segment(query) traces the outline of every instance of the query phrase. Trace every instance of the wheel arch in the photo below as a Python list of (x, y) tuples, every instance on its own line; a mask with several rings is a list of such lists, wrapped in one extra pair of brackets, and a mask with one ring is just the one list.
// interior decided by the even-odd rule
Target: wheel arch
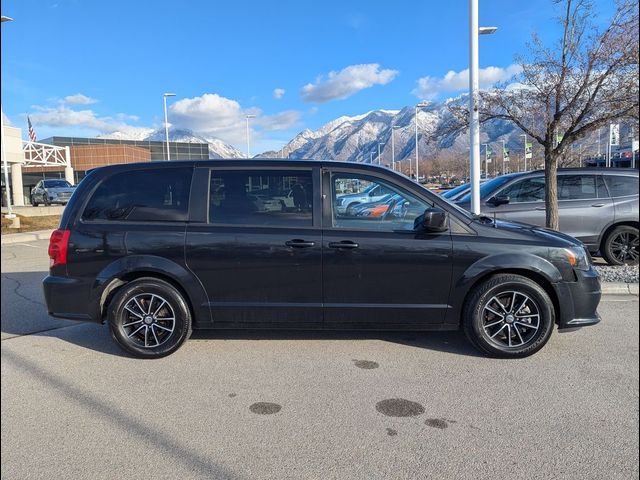
[[(531, 280), (542, 287), (549, 296), (553, 304), (555, 315), (555, 322), (558, 323), (561, 316), (561, 307), (557, 293), (549, 279), (544, 275), (538, 272), (524, 268), (505, 268), (489, 272), (475, 279), (467, 291), (462, 304), (465, 304), (477, 286), (494, 276), (501, 274), (514, 274), (522, 276)], [(459, 319), (460, 325), (462, 325), (464, 309), (461, 309)]]
[(629, 226), (640, 230), (640, 222), (629, 220), (626, 221), (622, 221), (613, 223), (603, 230), (599, 239), (598, 246), (599, 249), (602, 249), (606, 240), (607, 236), (616, 228), (622, 226)]
[(186, 301), (192, 316), (194, 326), (202, 322), (210, 322), (211, 318), (206, 291), (197, 277), (183, 266), (166, 258), (142, 255), (120, 258), (105, 268), (97, 277), (94, 285), (91, 302), (95, 311), (96, 318), (104, 322), (106, 310), (113, 295), (123, 286), (134, 280), (147, 277), (154, 278), (167, 282), (179, 291)]
[(450, 303), (454, 307), (450, 317), (448, 316), (447, 324), (453, 323), (458, 326), (462, 326), (464, 307), (465, 303), (475, 288), (482, 282), (495, 275), (509, 273), (523, 276), (537, 283), (545, 290), (552, 300), (556, 317), (556, 323), (561, 317), (561, 305), (554, 284), (563, 281), (561, 272), (549, 261), (536, 255), (530, 254), (508, 254), (491, 255), (482, 258), (470, 266), (453, 286)]

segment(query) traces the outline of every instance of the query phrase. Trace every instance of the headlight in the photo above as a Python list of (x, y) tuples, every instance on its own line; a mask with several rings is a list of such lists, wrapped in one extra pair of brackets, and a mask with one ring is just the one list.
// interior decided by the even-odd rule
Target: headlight
[(578, 247), (574, 247), (570, 248), (566, 248), (562, 250), (564, 254), (566, 259), (571, 266), (576, 269), (583, 270), (589, 270), (591, 265), (591, 258), (589, 253), (584, 248)]

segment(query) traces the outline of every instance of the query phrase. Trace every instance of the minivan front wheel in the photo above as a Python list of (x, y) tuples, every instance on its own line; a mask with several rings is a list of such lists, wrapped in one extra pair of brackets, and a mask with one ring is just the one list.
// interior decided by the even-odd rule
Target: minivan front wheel
[(118, 290), (109, 305), (107, 314), (110, 331), (113, 338), (122, 348), (136, 357), (147, 358), (160, 358), (176, 351), (191, 334), (191, 314), (187, 304), (181, 293), (169, 283), (156, 278), (140, 278), (125, 285)]
[(607, 235), (603, 243), (602, 254), (607, 263), (611, 265), (637, 265), (639, 262), (639, 233), (638, 229), (631, 226), (622, 225), (615, 228)]
[(470, 341), (479, 349), (493, 356), (507, 358), (519, 358), (531, 355), (543, 347), (550, 337), (555, 321), (555, 310), (547, 292), (537, 283), (524, 276), (512, 274), (499, 274), (492, 277), (475, 287), (466, 301), (463, 314), (463, 328)]

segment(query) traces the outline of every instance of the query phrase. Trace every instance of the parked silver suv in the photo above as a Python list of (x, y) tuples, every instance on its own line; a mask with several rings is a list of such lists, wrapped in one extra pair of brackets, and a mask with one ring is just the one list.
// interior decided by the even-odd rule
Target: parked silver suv
[[(638, 264), (639, 254), (638, 234), (639, 220), (639, 180), (638, 169), (611, 169), (581, 168), (577, 169), (561, 169), (558, 173), (558, 186), (560, 230), (582, 241), (594, 255), (600, 253), (608, 263), (615, 265), (628, 264)], [(543, 170), (523, 173), (515, 173), (497, 177), (480, 186), (481, 212), (486, 215), (541, 226), (545, 225), (545, 182)], [(470, 199), (469, 194), (457, 202), (461, 207), (469, 209)]]

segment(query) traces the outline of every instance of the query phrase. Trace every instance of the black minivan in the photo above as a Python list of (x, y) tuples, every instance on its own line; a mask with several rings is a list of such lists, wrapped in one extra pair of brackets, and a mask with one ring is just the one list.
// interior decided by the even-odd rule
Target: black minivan
[[(522, 357), (538, 351), (548, 340), (555, 325), (564, 330), (599, 323), (597, 308), (601, 294), (599, 276), (593, 268), (588, 250), (576, 239), (547, 229), (472, 215), (391, 170), (370, 165), (334, 162), (273, 160), (218, 160), (117, 165), (92, 170), (77, 187), (49, 244), (50, 274), (43, 281), (48, 312), (55, 317), (108, 323), (113, 338), (125, 350), (138, 357), (160, 357), (176, 351), (194, 329), (272, 329), (463, 330), (474, 345), (491, 356)], [(378, 190), (371, 185), (379, 185), (392, 196), (372, 197), (367, 208), (355, 214), (342, 205), (348, 197)]]

